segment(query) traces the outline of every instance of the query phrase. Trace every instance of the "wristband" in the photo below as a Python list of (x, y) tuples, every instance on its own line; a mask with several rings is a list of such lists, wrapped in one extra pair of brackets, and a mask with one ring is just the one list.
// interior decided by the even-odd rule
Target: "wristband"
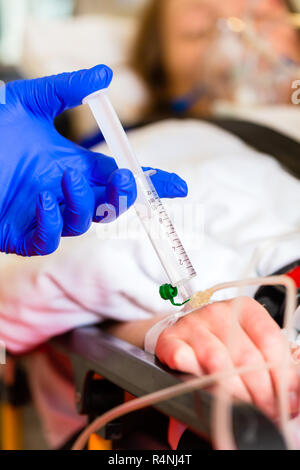
[(187, 312), (177, 312), (177, 313), (170, 315), (154, 325), (146, 334), (144, 342), (144, 347), (145, 351), (151, 354), (155, 355), (156, 346), (158, 341), (159, 337), (164, 330), (172, 326), (182, 317), (188, 314)]

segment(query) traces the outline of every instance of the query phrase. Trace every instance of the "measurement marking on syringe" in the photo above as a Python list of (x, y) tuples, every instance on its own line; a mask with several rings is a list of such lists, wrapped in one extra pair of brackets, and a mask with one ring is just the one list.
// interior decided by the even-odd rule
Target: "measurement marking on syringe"
[[(156, 212), (158, 219), (159, 224), (161, 225), (166, 232), (166, 236), (170, 238), (172, 243), (172, 249), (177, 259), (178, 264), (189, 272), (189, 275), (193, 276), (196, 274), (194, 269), (182, 244), (177, 234), (176, 230), (165, 209), (163, 204), (155, 193), (151, 194), (149, 192), (149, 197), (148, 201), (150, 205), (152, 210)], [(155, 197), (155, 202), (153, 199), (153, 194)]]

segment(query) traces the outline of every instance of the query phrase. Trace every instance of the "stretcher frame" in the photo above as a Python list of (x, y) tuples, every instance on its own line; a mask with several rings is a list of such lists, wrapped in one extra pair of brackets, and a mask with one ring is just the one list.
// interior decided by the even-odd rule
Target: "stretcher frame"
[[(88, 382), (95, 373), (107, 380), (116, 386), (134, 396), (139, 397), (182, 382), (192, 377), (186, 374), (174, 372), (162, 365), (155, 357), (128, 343), (112, 336), (103, 331), (100, 326), (92, 326), (78, 329), (54, 340), (52, 344), (64, 352), (70, 359), (73, 365), (76, 391), (77, 410), (83, 414), (86, 410), (88, 387)], [(241, 402), (235, 402), (232, 410), (233, 430), (238, 450), (282, 450), (286, 449), (283, 438), (275, 426), (255, 407)], [(213, 395), (205, 390), (194, 392), (153, 406), (156, 410), (184, 424), (194, 433), (210, 441), (212, 437), (211, 420), (212, 415)]]

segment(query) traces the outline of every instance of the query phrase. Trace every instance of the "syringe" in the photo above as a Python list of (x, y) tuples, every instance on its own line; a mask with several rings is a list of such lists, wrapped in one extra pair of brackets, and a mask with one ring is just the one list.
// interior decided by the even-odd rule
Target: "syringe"
[(190, 299), (194, 292), (190, 282), (197, 274), (178, 236), (171, 220), (151, 181), (150, 175), (144, 173), (129, 142), (128, 138), (107, 94), (108, 90), (104, 89), (90, 95), (83, 100), (83, 104), (88, 104), (111, 151), (119, 167), (131, 170), (137, 183), (137, 199), (135, 205), (136, 211), (168, 276), (171, 286), (163, 286), (160, 291), (163, 298), (171, 300), (176, 296), (178, 290), (184, 302)]

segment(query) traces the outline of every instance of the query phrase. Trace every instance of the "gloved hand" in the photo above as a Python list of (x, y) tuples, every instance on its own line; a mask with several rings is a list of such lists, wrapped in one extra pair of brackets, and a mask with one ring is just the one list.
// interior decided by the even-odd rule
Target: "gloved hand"
[[(119, 170), (114, 159), (88, 151), (62, 137), (56, 130), (53, 123), (54, 118), (64, 111), (81, 104), (84, 97), (100, 89), (108, 86), (112, 78), (112, 72), (108, 67), (101, 65), (92, 69), (33, 80), (19, 81), (8, 83), (6, 87), (6, 104), (0, 104), (0, 251), (8, 253), (16, 253), (23, 256), (46, 255), (55, 251), (59, 245), (61, 236), (77, 236), (87, 232), (93, 220), (102, 222), (96, 215), (97, 208), (102, 204), (111, 204), (119, 215), (119, 196), (127, 197), (129, 208), (136, 200), (136, 186), (132, 173), (127, 169)], [(187, 184), (176, 175), (159, 171), (152, 178), (160, 197), (183, 197), (187, 195)]]

